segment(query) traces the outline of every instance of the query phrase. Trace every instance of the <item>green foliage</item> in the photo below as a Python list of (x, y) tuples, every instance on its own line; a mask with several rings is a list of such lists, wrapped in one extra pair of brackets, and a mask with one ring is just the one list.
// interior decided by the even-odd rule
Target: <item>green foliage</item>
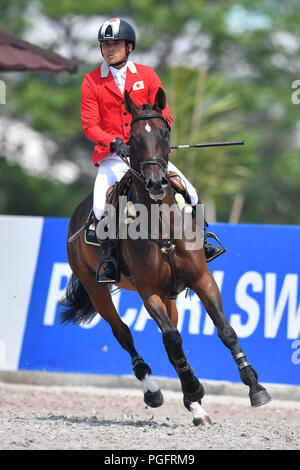
[(68, 185), (26, 174), (20, 166), (15, 164), (10, 164), (2, 157), (0, 157), (0, 213), (4, 214), (66, 217), (71, 215), (75, 207), (87, 194), (86, 189), (79, 183)]
[(25, 15), (28, 9), (29, 4), (28, 0), (19, 0), (15, 1), (7, 0), (1, 0), (0, 7), (1, 14), (0, 17), (0, 29), (6, 30), (11, 33), (18, 35), (22, 34), (24, 29), (28, 24), (25, 18)]
[(55, 139), (70, 138), (81, 129), (80, 114), (80, 88), (78, 80), (78, 76), (52, 75), (44, 73), (26, 75), (25, 79), (16, 87), (13, 99), (15, 103), (14, 116), (26, 115), (30, 117), (31, 125), (35, 130), (49, 134)]
[[(172, 132), (172, 139), (177, 144), (220, 141), (225, 140), (236, 140), (238, 129), (232, 127), (234, 120), (234, 114), (237, 110), (238, 104), (236, 95), (231, 91), (227, 91), (224, 86), (222, 78), (216, 75), (210, 76), (202, 69), (189, 69), (181, 67), (171, 69), (171, 87), (170, 91), (171, 101), (170, 105), (173, 110), (175, 123)], [(176, 150), (171, 158), (175, 165), (183, 168), (186, 175), (198, 189), (200, 193), (207, 196), (211, 199), (228, 194), (235, 194), (247, 181), (252, 173), (242, 163), (240, 157), (243, 151), (225, 147), (216, 148)]]
[(59, 2), (55, 2), (52, 0), (40, 0), (41, 10), (46, 16), (50, 18), (56, 20), (60, 20), (63, 16), (80, 15), (88, 16), (95, 15), (106, 15), (113, 16), (112, 13), (118, 11), (124, 7), (124, 1), (120, 0), (110, 0), (110, 2), (103, 0), (89, 0), (85, 2), (81, 0), (60, 0)]

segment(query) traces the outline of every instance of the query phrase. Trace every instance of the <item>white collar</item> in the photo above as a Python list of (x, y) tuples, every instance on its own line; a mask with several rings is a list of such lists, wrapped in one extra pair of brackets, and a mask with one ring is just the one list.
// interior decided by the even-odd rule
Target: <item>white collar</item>
[(110, 66), (110, 69), (114, 77), (119, 75), (120, 76), (124, 78), (125, 78), (128, 65), (127, 61), (126, 64), (120, 69), (118, 69), (112, 66)]
[[(110, 68), (107, 62), (105, 60), (101, 66), (101, 78), (105, 78), (108, 76), (110, 69)], [(128, 60), (125, 65), (121, 70), (125, 67), (127, 67), (130, 69), (131, 73), (137, 73), (137, 71), (135, 65), (132, 61)]]

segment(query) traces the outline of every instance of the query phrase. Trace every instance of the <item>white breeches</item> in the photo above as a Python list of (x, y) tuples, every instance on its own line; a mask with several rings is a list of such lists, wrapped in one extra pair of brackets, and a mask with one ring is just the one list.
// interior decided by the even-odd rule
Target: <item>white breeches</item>
[[(128, 167), (117, 154), (113, 153), (100, 162), (94, 186), (94, 190), (93, 209), (96, 217), (99, 221), (104, 211), (106, 199), (106, 193), (109, 187), (120, 181), (124, 174), (128, 171)], [(197, 204), (198, 200), (198, 196), (196, 190), (193, 186), (179, 170), (169, 160), (168, 166), (168, 170), (173, 172), (182, 178), (183, 182), (185, 185), (193, 206)]]

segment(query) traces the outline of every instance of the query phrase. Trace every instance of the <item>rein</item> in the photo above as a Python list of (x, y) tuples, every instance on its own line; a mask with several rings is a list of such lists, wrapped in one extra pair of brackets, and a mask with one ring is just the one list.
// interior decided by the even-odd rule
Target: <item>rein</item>
[(144, 180), (143, 175), (138, 172), (139, 171), (134, 170), (130, 164), (127, 159), (128, 158), (122, 155), (119, 155), (119, 156), (122, 160), (128, 167), (130, 172), (139, 179), (140, 182), (144, 184)]

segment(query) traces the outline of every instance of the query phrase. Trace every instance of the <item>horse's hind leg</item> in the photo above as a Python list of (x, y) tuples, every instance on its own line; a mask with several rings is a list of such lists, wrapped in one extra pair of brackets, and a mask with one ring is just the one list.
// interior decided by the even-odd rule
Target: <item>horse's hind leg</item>
[(102, 286), (90, 284), (90, 285), (86, 287), (92, 303), (94, 307), (109, 324), (115, 337), (122, 347), (130, 354), (133, 367), (133, 371), (137, 379), (143, 383), (144, 387), (144, 402), (151, 407), (160, 407), (163, 403), (163, 396), (158, 385), (156, 383), (151, 376), (152, 372), (149, 366), (138, 353), (135, 348), (132, 335), (129, 328), (121, 319), (113, 304), (109, 290), (107, 286)]
[(163, 341), (170, 361), (177, 373), (181, 384), (184, 397), (184, 403), (193, 403), (192, 409), (188, 410), (193, 412), (194, 416), (194, 424), (202, 424), (207, 425), (211, 424), (210, 420), (206, 413), (201, 406), (201, 400), (204, 394), (204, 389), (198, 378), (196, 377), (192, 368), (189, 364), (182, 348), (182, 339), (180, 334), (176, 327), (177, 323), (177, 309), (169, 301), (163, 302), (161, 298), (157, 295), (149, 295), (149, 297), (144, 296), (144, 304), (150, 315), (155, 320), (162, 332)]
[(249, 397), (252, 406), (256, 407), (268, 403), (271, 399), (264, 387), (258, 383), (258, 376), (254, 368), (248, 361), (245, 354), (240, 347), (236, 333), (229, 323), (224, 314), (221, 297), (218, 286), (208, 268), (201, 276), (197, 283), (192, 288), (199, 297), (217, 329), (218, 335), (227, 348), (229, 348), (238, 367), (241, 379), (244, 384), (249, 386)]

